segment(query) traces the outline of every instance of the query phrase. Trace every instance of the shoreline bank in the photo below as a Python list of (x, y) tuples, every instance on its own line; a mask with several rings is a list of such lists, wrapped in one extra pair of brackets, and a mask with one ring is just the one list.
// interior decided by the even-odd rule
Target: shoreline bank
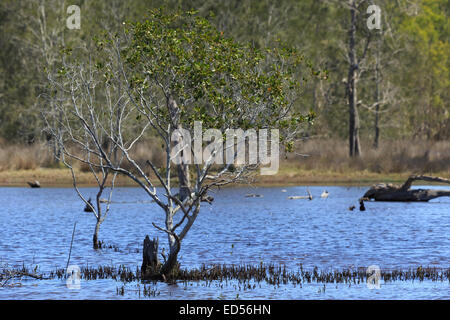
[[(264, 187), (289, 186), (330, 185), (369, 186), (378, 183), (394, 183), (401, 184), (413, 173), (377, 173), (366, 171), (333, 172), (329, 171), (307, 170), (292, 168), (282, 168), (278, 174), (269, 176), (256, 176), (255, 181), (248, 184), (233, 184), (227, 187), (251, 186)], [(38, 180), (42, 187), (73, 187), (72, 177), (69, 169), (62, 169), (41, 168), (32, 170), (0, 171), (0, 187), (28, 187), (27, 182)], [(81, 187), (96, 187), (96, 182), (91, 173), (87, 172), (76, 171), (77, 179), (77, 184)], [(126, 177), (117, 176), (116, 187), (135, 187), (137, 185)], [(450, 176), (450, 172), (441, 172), (437, 173), (428, 173), (426, 174), (437, 176)]]

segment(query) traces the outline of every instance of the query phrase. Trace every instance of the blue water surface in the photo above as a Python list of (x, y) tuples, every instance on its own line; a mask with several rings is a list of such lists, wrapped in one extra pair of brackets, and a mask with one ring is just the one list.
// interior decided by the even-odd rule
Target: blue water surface
[[(259, 188), (247, 187), (227, 188), (210, 193), (215, 199), (212, 205), (203, 202), (201, 212), (183, 243), (179, 258), (182, 267), (189, 268), (217, 264), (258, 264), (262, 262), (286, 265), (289, 270), (318, 267), (322, 270), (328, 270), (376, 265), (385, 270), (396, 268), (407, 269), (421, 265), (448, 268), (450, 264), (450, 198), (442, 198), (423, 203), (371, 202), (366, 204), (366, 211), (358, 211), (358, 200), (368, 187), (317, 186), (309, 187), (314, 200), (300, 199), (290, 201), (289, 196), (308, 194), (305, 186)], [(114, 191), (110, 212), (100, 229), (100, 239), (119, 249), (92, 250), (92, 239), (95, 223), (94, 214), (83, 212), (83, 204), (72, 188), (0, 188), (0, 265), (19, 266), (23, 264), (37, 266), (42, 273), (66, 266), (75, 221), (76, 226), (70, 264), (82, 266), (125, 265), (134, 269), (141, 264), (142, 254), (141, 249), (144, 236), (159, 237), (161, 247), (166, 247), (167, 237), (152, 226), (152, 222), (162, 226), (164, 221), (163, 211), (139, 188), (119, 188)], [(195, 283), (188, 286), (170, 286), (163, 283), (154, 285), (160, 299), (201, 299), (234, 298), (238, 293), (241, 298), (258, 299), (449, 299), (449, 282), (398, 282), (384, 283), (380, 289), (369, 290), (365, 284), (351, 286), (327, 284), (324, 291), (322, 283), (301, 287), (289, 285), (277, 287), (259, 283), (255, 289), (242, 291), (236, 283), (222, 288), (220, 283), (206, 285)], [(113, 280), (82, 281), (80, 290), (68, 289), (63, 280), (23, 280), (21, 286), (0, 288), (0, 299), (139, 299), (137, 283), (126, 284), (125, 296), (116, 295), (116, 288), (123, 285)], [(84, 195), (95, 198), (96, 188), (81, 188)], [(327, 199), (319, 197), (325, 189), (330, 193)], [(262, 197), (245, 197), (249, 193), (262, 195)], [(357, 206), (354, 211), (348, 210), (351, 205)]]

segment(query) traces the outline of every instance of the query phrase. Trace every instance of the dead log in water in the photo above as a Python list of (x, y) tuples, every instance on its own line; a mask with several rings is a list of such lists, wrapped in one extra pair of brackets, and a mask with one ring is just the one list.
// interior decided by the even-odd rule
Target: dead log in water
[(145, 238), (143, 245), (143, 262), (141, 268), (141, 274), (143, 279), (159, 279), (160, 277), (159, 268), (160, 270), (160, 263), (158, 259), (158, 249), (159, 243), (158, 239), (149, 240), (148, 234)]
[(34, 182), (27, 182), (28, 185), (32, 188), (40, 188), (41, 186), (39, 182), (40, 181), (35, 180)]
[(376, 201), (428, 201), (435, 198), (445, 196), (450, 196), (450, 190), (424, 189), (411, 189), (411, 186), (414, 181), (423, 181), (445, 183), (450, 184), (450, 179), (420, 175), (411, 175), (403, 185), (383, 184), (374, 185), (364, 194), (363, 198), (373, 199)]
[(313, 199), (312, 195), (309, 190), (309, 188), (307, 188), (307, 190), (308, 196), (288, 196), (288, 199), (307, 199), (311, 200)]

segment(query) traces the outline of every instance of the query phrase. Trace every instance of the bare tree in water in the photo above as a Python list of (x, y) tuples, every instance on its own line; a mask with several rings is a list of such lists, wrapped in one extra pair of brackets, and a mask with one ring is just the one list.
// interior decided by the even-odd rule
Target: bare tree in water
[[(63, 98), (56, 103), (58, 110), (64, 115), (60, 124), (61, 130), (55, 130), (53, 123), (59, 119), (51, 112), (44, 112), (49, 132), (56, 137), (62, 151), (62, 160), (72, 171), (76, 188), (76, 171), (72, 168), (75, 161), (87, 166), (98, 179), (99, 193), (94, 211), (98, 221), (102, 221), (100, 197), (109, 179), (113, 182), (117, 174), (126, 177), (136, 183), (164, 212), (163, 224), (152, 223), (156, 229), (166, 234), (168, 241), (168, 252), (161, 263), (157, 257), (158, 243), (146, 239), (142, 272), (144, 278), (165, 278), (178, 270), (178, 255), (183, 240), (198, 217), (202, 202), (212, 200), (207, 191), (231, 183), (247, 181), (260, 166), (269, 164), (269, 153), (261, 157), (270, 147), (270, 156), (277, 155), (279, 140), (286, 149), (291, 150), (296, 132), (302, 124), (312, 120), (313, 114), (303, 115), (296, 111), (295, 102), (308, 75), (319, 73), (310, 67), (302, 68), (303, 56), (293, 50), (282, 47), (265, 50), (258, 50), (249, 45), (241, 45), (223, 35), (206, 20), (191, 12), (180, 12), (169, 15), (160, 10), (153, 10), (145, 21), (125, 25), (124, 33), (105, 36), (96, 40), (95, 47), (83, 52), (66, 48), (65, 62), (56, 75), (49, 75), (51, 85)], [(150, 136), (156, 136), (161, 140), (166, 160), (162, 166), (158, 166), (149, 159), (142, 164), (133, 154), (135, 145)], [(247, 135), (249, 150), (258, 150), (250, 140), (258, 132), (271, 133), (271, 143), (259, 136), (259, 155), (254, 162), (246, 161), (238, 151), (240, 133), (244, 133), (244, 147)], [(239, 128), (237, 141), (225, 137), (228, 129)], [(77, 190), (81, 198), (87, 203), (86, 198)], [(226, 153), (226, 165), (223, 157)]]

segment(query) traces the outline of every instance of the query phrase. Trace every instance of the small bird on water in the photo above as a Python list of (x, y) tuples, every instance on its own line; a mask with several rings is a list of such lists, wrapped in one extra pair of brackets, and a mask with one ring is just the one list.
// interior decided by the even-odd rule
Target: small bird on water
[(365, 211), (366, 210), (365, 207), (364, 202), (361, 198), (359, 201), (360, 205), (360, 211)]
[(321, 198), (327, 198), (329, 194), (327, 190), (326, 190), (321, 194)]

